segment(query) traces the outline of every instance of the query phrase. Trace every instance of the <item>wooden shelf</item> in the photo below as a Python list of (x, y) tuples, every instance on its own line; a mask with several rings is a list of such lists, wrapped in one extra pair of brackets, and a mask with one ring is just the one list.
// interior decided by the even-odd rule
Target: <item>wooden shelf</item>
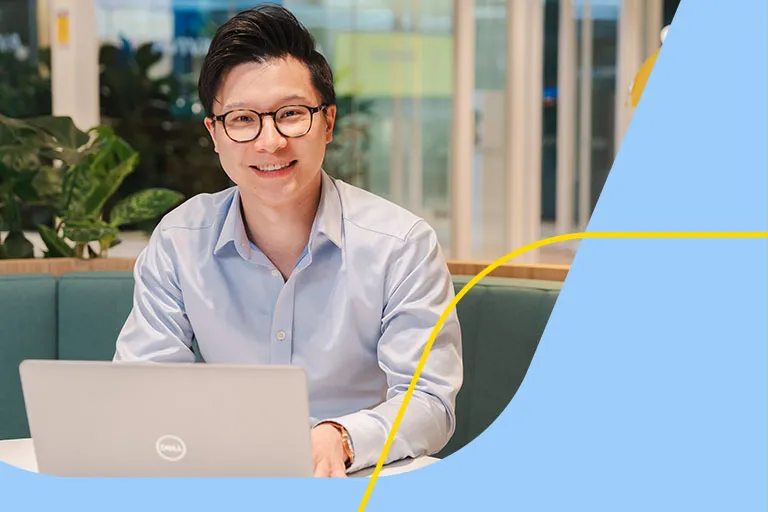
[[(124, 271), (133, 269), (135, 262), (135, 258), (112, 258), (85, 260), (81, 260), (74, 258), (37, 258), (35, 259), (0, 260), (0, 274), (22, 274), (47, 273), (56, 276), (71, 272)], [(557, 281), (564, 281), (570, 267), (566, 265), (520, 264), (504, 264), (495, 269), (489, 276)], [(492, 262), (456, 261), (448, 261), (448, 266), (452, 275), (464, 275), (475, 276), (484, 270)]]

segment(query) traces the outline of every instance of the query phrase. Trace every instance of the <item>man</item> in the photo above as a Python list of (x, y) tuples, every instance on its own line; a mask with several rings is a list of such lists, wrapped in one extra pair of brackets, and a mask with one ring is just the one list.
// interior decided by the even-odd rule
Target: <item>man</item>
[[(199, 94), (207, 115), (205, 122), (223, 168), (236, 186), (220, 193), (197, 195), (164, 217), (136, 262), (134, 307), (117, 341), (115, 361), (194, 362), (193, 339), (206, 363), (297, 364), (307, 372), (311, 409), (313, 458), (316, 476), (341, 476), (376, 464), (432, 330), (454, 295), (452, 282), (433, 230), (422, 220), (392, 203), (330, 177), (321, 169), (326, 146), (332, 139), (336, 111), (332, 72), (310, 36), (291, 13), (280, 7), (267, 6), (242, 12), (221, 26), (213, 39), (199, 78)], [(455, 398), (462, 382), (461, 335), (454, 310), (437, 337), (386, 461), (435, 453), (446, 444), (455, 430)]]

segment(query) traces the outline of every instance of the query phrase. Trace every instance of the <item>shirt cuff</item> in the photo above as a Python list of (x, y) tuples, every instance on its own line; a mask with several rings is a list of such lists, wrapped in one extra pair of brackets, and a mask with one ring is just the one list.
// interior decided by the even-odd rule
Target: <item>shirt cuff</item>
[(361, 411), (344, 416), (326, 419), (317, 422), (314, 426), (327, 422), (333, 422), (343, 426), (348, 432), (354, 455), (354, 462), (345, 472), (352, 473), (376, 465), (386, 442), (388, 434), (377, 420), (372, 417), (365, 411)]

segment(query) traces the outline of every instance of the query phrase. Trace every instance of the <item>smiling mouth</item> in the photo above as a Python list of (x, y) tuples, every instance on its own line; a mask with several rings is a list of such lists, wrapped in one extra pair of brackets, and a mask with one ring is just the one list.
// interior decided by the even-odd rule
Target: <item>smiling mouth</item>
[(296, 163), (296, 160), (284, 163), (275, 165), (268, 165), (258, 166), (254, 165), (250, 166), (252, 168), (262, 172), (275, 172), (283, 170), (291, 166)]

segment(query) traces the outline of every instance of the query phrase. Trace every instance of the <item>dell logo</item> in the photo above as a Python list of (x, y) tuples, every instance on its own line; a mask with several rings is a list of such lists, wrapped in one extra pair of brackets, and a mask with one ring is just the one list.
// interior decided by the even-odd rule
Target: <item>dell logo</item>
[(165, 460), (173, 462), (181, 460), (186, 454), (186, 446), (182, 439), (173, 435), (164, 435), (157, 440), (156, 445), (156, 450), (159, 456)]

